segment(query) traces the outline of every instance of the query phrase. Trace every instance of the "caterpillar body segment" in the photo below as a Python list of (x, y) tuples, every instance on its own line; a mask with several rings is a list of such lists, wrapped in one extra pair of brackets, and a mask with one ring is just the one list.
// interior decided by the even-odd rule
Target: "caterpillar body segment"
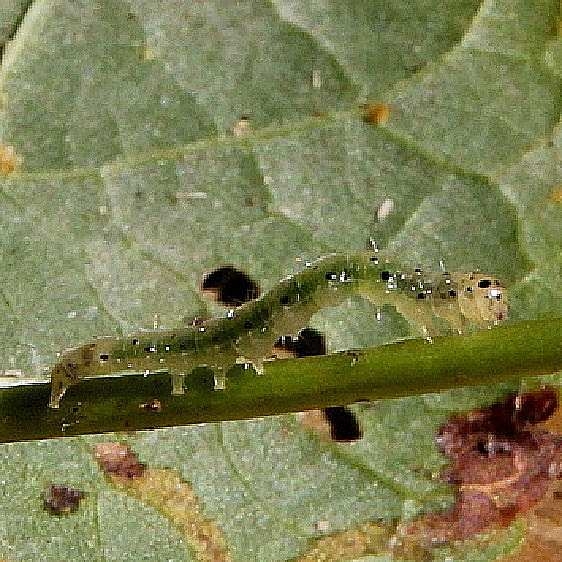
[(323, 308), (336, 305), (352, 294), (359, 294), (377, 305), (390, 304), (409, 321), (414, 333), (421, 335), (442, 333), (444, 325), (455, 331), (461, 331), (467, 326), (482, 327), (508, 318), (505, 290), (496, 278), (480, 274), (425, 273), (420, 270), (402, 269), (374, 252), (361, 252), (354, 254), (332, 254), (307, 265), (301, 272), (284, 279), (259, 298), (234, 309), (234, 314), (173, 330), (141, 331), (126, 337), (102, 337), (63, 352), (51, 372), (51, 408), (58, 408), (67, 389), (84, 378), (135, 373), (147, 374), (165, 371), (171, 374), (172, 394), (182, 394), (196, 383), (192, 373), (199, 367), (208, 367), (214, 372), (211, 388), (222, 390), (228, 387), (226, 376), (228, 370), (237, 363), (252, 365), (258, 374), (262, 373), (264, 361), (271, 359), (275, 342), (283, 335), (295, 334), (307, 325), (312, 315)]

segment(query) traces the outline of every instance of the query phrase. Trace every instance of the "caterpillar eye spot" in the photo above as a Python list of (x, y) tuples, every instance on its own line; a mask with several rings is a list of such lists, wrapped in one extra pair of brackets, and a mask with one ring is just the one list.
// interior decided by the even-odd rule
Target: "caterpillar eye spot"
[(478, 287), (481, 288), (489, 288), (491, 285), (491, 280), (487, 279), (483, 279), (478, 282)]
[(391, 276), (389, 271), (383, 271), (380, 276), (382, 281), (387, 281), (389, 280)]
[(139, 345), (140, 342), (139, 341), (137, 338), (133, 338), (132, 341), (132, 345)]
[(454, 290), (449, 290), (448, 292), (448, 296), (452, 298), (453, 298), (457, 296), (457, 292)]
[(109, 355), (107, 354), (100, 354), (99, 357), (99, 361), (102, 362), (107, 362), (109, 359)]
[(327, 272), (325, 275), (325, 279), (334, 281), (337, 280), (338, 276), (335, 272)]
[(422, 292), (417, 294), (417, 299), (422, 300), (426, 298), (426, 294)]
[(155, 346), (148, 346), (144, 348), (144, 351), (147, 353), (155, 353), (157, 350)]

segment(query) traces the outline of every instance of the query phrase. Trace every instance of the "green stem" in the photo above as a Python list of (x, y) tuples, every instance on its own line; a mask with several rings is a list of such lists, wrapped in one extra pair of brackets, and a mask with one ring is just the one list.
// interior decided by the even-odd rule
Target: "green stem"
[[(86, 379), (68, 390), (59, 410), (49, 409), (50, 385), (42, 384), (0, 390), (0, 442), (5, 442), (113, 431), (134, 430), (279, 414), (359, 401), (392, 398), (473, 385), (488, 384), (529, 376), (553, 373), (562, 368), (562, 318), (508, 324), (469, 335), (436, 337), (432, 343), (422, 339), (414, 339), (389, 345), (333, 355), (267, 362), (263, 377), (243, 370), (228, 377), (226, 390), (216, 391), (197, 385), (183, 395), (171, 395), (170, 375), (163, 373)], [(161, 401), (161, 412), (143, 410), (139, 405), (155, 398)]]

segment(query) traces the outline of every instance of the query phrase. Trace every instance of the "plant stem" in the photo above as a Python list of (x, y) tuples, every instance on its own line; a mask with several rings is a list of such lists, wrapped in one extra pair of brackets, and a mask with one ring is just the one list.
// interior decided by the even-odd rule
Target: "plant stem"
[[(511, 323), (469, 335), (436, 337), (432, 343), (422, 339), (414, 339), (383, 346), (323, 356), (266, 362), (264, 375), (258, 376), (251, 371), (233, 370), (227, 380), (225, 391), (215, 391), (195, 381), (184, 395), (171, 395), (170, 375), (163, 373), (86, 379), (68, 390), (58, 410), (49, 409), (50, 384), (37, 384), (0, 390), (0, 442), (5, 442), (113, 431), (136, 430), (214, 421), (240, 419), (346, 404), (362, 400), (375, 400), (440, 391), (458, 387), (496, 383), (528, 376), (550, 374), (562, 368), (562, 318)], [(153, 412), (140, 406), (154, 399), (160, 400), (162, 410)]]

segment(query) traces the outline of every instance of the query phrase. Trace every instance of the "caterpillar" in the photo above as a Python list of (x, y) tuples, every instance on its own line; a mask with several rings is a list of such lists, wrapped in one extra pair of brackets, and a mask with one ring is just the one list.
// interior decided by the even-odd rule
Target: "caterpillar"
[(172, 382), (172, 394), (183, 394), (189, 386), (189, 376), (196, 367), (209, 367), (213, 370), (214, 388), (219, 391), (226, 387), (226, 372), (237, 363), (252, 366), (258, 374), (262, 373), (264, 361), (276, 359), (272, 354), (276, 342), (287, 334), (293, 334), (305, 327), (313, 314), (324, 307), (337, 305), (352, 294), (360, 295), (378, 305), (391, 304), (409, 321), (414, 331), (430, 338), (440, 332), (444, 321), (451, 330), (460, 332), (500, 322), (507, 318), (507, 301), (505, 289), (496, 277), (479, 273), (424, 272), (420, 269), (401, 268), (375, 250), (347, 255), (334, 253), (307, 264), (301, 272), (285, 278), (265, 294), (230, 311), (225, 318), (217, 318), (172, 330), (143, 331), (124, 337), (99, 337), (86, 344), (64, 351), (51, 371), (51, 387), (50, 408), (58, 408), (67, 389), (85, 378), (127, 373), (144, 373), (169, 372)]

